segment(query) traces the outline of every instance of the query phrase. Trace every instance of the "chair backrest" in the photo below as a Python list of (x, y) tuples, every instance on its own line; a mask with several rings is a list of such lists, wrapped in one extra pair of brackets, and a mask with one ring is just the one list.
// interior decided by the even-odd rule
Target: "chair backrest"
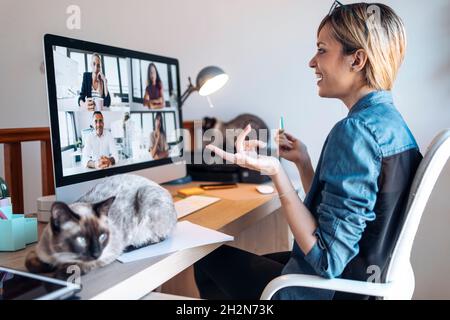
[(386, 275), (386, 282), (393, 282), (402, 286), (402, 290), (394, 290), (395, 296), (390, 298), (401, 299), (411, 299), (414, 289), (414, 276), (410, 262), (410, 258), (413, 244), (423, 212), (433, 189), (447, 161), (450, 157), (450, 128), (437, 135), (430, 145), (416, 172), (411, 188), (406, 209), (406, 219), (403, 225), (392, 255)]

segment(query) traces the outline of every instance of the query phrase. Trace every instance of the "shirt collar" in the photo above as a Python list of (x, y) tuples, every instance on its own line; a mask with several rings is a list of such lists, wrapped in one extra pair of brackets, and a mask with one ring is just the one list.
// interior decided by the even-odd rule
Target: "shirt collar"
[(105, 137), (106, 133), (104, 130), (101, 136), (98, 136), (95, 130), (91, 133), (93, 133), (93, 136), (99, 139), (101, 139)]
[(382, 91), (375, 91), (368, 94), (359, 100), (350, 110), (348, 115), (349, 115), (353, 114), (373, 105), (379, 104), (382, 103), (393, 104), (393, 100), (392, 95), (390, 91), (386, 91), (380, 90)]

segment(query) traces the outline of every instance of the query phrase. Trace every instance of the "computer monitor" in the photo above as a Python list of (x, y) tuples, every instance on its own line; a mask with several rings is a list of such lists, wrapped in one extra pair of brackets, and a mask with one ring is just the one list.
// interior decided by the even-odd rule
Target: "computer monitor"
[(53, 35), (46, 34), (44, 38), (44, 46), (55, 182), (57, 200), (73, 202), (100, 180), (112, 175), (130, 172), (144, 176), (156, 182), (161, 183), (186, 176), (186, 164), (183, 160), (182, 117), (180, 105), (179, 63), (177, 59)]

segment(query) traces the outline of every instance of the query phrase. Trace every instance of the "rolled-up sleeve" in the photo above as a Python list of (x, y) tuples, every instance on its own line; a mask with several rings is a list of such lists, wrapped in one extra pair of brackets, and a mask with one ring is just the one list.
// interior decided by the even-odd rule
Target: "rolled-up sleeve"
[(317, 242), (305, 256), (305, 260), (314, 268), (318, 275), (328, 278), (334, 278), (340, 276), (348, 262), (358, 254), (359, 250), (358, 243), (362, 236), (367, 222), (375, 219), (374, 209), (378, 190), (378, 178), (381, 168), (381, 151), (371, 131), (361, 121), (351, 118), (347, 118), (337, 124), (329, 135), (327, 144), (323, 152), (323, 160), (319, 175), (319, 179), (323, 186), (320, 203), (315, 214), (318, 224), (314, 234), (317, 238)]

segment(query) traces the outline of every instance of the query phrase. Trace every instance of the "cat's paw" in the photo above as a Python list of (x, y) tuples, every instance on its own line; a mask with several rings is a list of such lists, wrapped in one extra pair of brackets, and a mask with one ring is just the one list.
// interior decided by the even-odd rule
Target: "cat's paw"
[(106, 261), (104, 261), (99, 259), (97, 260), (96, 260), (84, 263), (80, 265), (81, 270), (83, 274), (86, 274), (90, 272), (91, 271), (104, 266), (107, 264)]
[(27, 270), (33, 273), (47, 273), (54, 272), (56, 268), (55, 266), (46, 263), (41, 260), (38, 256), (34, 250), (31, 250), (26, 257), (25, 262), (25, 266)]

